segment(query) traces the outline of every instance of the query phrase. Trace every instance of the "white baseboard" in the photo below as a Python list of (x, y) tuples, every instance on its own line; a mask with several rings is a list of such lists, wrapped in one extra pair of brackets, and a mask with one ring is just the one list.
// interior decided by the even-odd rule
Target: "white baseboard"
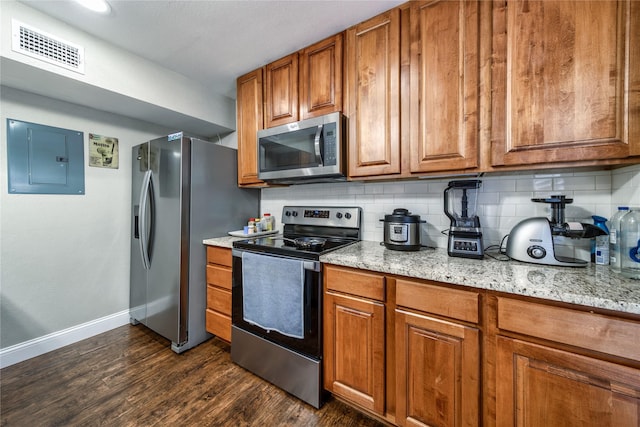
[(14, 345), (0, 350), (0, 369), (46, 353), (68, 345), (124, 325), (130, 322), (129, 310), (125, 310), (120, 312), (82, 324), (78, 325), (37, 338)]

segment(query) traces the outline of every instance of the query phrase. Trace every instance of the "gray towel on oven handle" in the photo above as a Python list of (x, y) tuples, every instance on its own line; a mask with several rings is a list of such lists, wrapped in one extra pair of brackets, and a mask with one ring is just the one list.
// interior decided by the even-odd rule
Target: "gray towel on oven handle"
[(251, 253), (252, 252), (242, 252), (242, 283), (243, 305), (243, 319), (249, 323), (260, 327), (266, 330), (272, 330), (294, 338), (304, 338), (304, 261)]

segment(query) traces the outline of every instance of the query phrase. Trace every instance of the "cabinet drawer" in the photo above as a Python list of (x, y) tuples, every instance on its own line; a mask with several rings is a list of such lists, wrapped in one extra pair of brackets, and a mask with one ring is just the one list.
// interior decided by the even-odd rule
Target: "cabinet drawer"
[(231, 342), (231, 319), (230, 317), (208, 309), (206, 311), (206, 330), (211, 333), (226, 341)]
[(325, 278), (327, 289), (335, 291), (354, 295), (381, 301), (385, 301), (385, 281), (384, 277), (376, 274), (363, 272), (349, 269), (331, 266), (325, 266)]
[(506, 298), (498, 298), (498, 327), (502, 330), (510, 331), (548, 340), (635, 360), (640, 360), (640, 323), (587, 312), (517, 300)]
[(207, 308), (221, 313), (231, 317), (231, 292), (227, 290), (220, 288), (212, 286), (207, 286)]
[(474, 292), (447, 288), (401, 279), (396, 280), (396, 304), (400, 306), (474, 323), (478, 323), (479, 319), (479, 294)]
[(207, 263), (212, 264), (218, 264), (230, 267), (232, 266), (232, 253), (231, 249), (213, 246), (207, 246)]
[(231, 268), (215, 265), (207, 265), (207, 274), (206, 272), (207, 283), (230, 290), (232, 286), (232, 270)]

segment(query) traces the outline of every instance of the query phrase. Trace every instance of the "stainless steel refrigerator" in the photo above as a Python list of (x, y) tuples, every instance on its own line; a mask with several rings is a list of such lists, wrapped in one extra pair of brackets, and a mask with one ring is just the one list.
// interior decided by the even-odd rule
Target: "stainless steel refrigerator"
[(131, 266), (130, 279), (130, 316), (132, 325), (141, 323), (171, 341), (171, 350), (180, 353), (201, 343), (212, 336), (205, 329), (206, 291), (206, 249), (202, 242), (207, 238), (223, 236), (229, 231), (242, 229), (248, 218), (259, 216), (259, 190), (241, 189), (237, 187), (237, 154), (236, 150), (176, 133), (132, 147), (132, 168)]

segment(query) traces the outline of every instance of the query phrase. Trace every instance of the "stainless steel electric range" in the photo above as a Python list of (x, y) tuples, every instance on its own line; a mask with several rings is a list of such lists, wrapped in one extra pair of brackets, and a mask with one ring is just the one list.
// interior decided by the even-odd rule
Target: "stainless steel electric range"
[(362, 210), (358, 207), (335, 207), (285, 206), (282, 213), (283, 235), (242, 240), (233, 243), (232, 330), (231, 358), (234, 362), (317, 408), (323, 404), (322, 379), (322, 270), (320, 260), (321, 255), (357, 242), (361, 239), (361, 226)]

